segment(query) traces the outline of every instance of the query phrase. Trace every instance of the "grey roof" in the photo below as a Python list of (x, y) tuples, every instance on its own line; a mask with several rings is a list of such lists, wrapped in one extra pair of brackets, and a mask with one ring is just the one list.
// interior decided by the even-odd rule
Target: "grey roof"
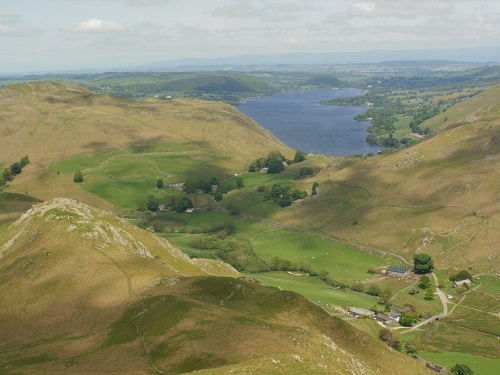
[(386, 321), (390, 321), (394, 320), (390, 317), (383, 314), (378, 313), (378, 314), (375, 315), (375, 318), (378, 319)]
[(396, 312), (390, 312), (389, 317), (393, 318), (394, 319), (400, 318), (401, 316), (401, 314)]
[(376, 314), (372, 311), (368, 310), (362, 308), (354, 307), (350, 309), (351, 312), (357, 314), (362, 315), (373, 316)]
[(400, 266), (395, 266), (391, 265), (387, 270), (387, 272), (393, 273), (404, 274), (409, 270), (408, 268)]
[(472, 282), (468, 279), (464, 279), (466, 280), (455, 281), (455, 285), (461, 285), (465, 284), (470, 285), (471, 283)]

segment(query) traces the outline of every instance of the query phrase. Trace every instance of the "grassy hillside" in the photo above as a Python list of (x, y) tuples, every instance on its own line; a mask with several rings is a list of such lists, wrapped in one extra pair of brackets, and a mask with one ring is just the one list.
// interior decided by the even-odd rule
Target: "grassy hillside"
[(168, 243), (108, 213), (69, 199), (56, 199), (34, 207), (14, 223), (0, 231), (0, 358), (0, 372), (7, 374), (33, 374), (54, 372), (148, 374), (156, 371), (174, 374), (209, 369), (211, 374), (254, 371), (269, 373), (314, 373), (395, 374), (399, 373), (428, 374), (427, 370), (417, 362), (394, 351), (383, 344), (335, 318), (297, 294), (263, 286), (252, 278), (239, 278), (235, 271), (223, 263), (205, 260), (191, 260)]
[[(3, 142), (9, 146), (0, 149), (0, 161), (6, 164), (18, 160), (21, 155), (29, 155), (31, 162), (11, 184), (10, 191), (23, 193), (28, 192), (41, 200), (60, 196), (73, 197), (94, 205), (102, 205), (111, 209), (111, 205), (81, 190), (72, 181), (72, 166), (84, 169), (86, 165), (72, 165), (70, 160), (65, 165), (67, 174), (56, 175), (56, 170), (49, 170), (49, 166), (53, 161), (62, 159), (71, 155), (80, 154), (87, 158), (99, 160), (103, 152), (124, 154), (142, 152), (153, 144), (163, 144), (163, 149), (148, 149), (151, 157), (161, 158), (165, 154), (178, 157), (188, 150), (193, 156), (193, 169), (204, 167), (208, 174), (223, 178), (243, 170), (254, 155), (265, 155), (272, 150), (278, 150), (291, 157), (291, 150), (272, 135), (233, 107), (222, 103), (181, 100), (164, 101), (160, 100), (135, 101), (104, 95), (98, 95), (80, 86), (67, 83), (41, 82), (30, 82), (25, 84), (8, 86), (0, 91), (0, 132)], [(178, 162), (167, 159), (168, 164), (159, 167), (167, 175)]]
[[(359, 161), (349, 166), (345, 165), (321, 172), (324, 179), (366, 188), (372, 197), (364, 204), (324, 228), (325, 232), (374, 244), (411, 257), (414, 252), (426, 252), (436, 257), (437, 265), (441, 268), (475, 266), (480, 270), (498, 273), (500, 265), (498, 254), (499, 232), (496, 228), (500, 219), (499, 189), (500, 173), (499, 163), (500, 151), (500, 87), (498, 86), (457, 105), (429, 122), (431, 126), (442, 124), (432, 137), (410, 149), (368, 160)], [(351, 225), (356, 219), (357, 225)]]

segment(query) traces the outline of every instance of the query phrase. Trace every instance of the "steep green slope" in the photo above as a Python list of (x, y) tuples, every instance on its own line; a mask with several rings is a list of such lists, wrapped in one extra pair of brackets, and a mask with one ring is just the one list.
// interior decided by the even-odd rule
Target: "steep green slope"
[(500, 231), (496, 230), (500, 217), (499, 191), (500, 171), (500, 87), (497, 86), (469, 100), (459, 104), (436, 118), (428, 121), (431, 126), (441, 125), (434, 135), (412, 148), (368, 160), (358, 161), (350, 165), (344, 163), (335, 168), (324, 170), (321, 175), (322, 180), (367, 189), (371, 196), (365, 203), (325, 226), (323, 230), (328, 233), (373, 244), (405, 255), (409, 258), (416, 252), (427, 252), (436, 257), (438, 266), (442, 268), (475, 266), (480, 270), (498, 273), (500, 265), (498, 247)]
[(166, 242), (106, 212), (69, 199), (61, 198), (35, 206), (18, 220), (0, 233), (0, 368), (2, 373), (52, 373), (64, 370), (74, 373), (108, 373), (145, 374), (154, 372), (183, 373), (210, 368), (212, 373), (227, 373), (234, 364), (236, 372), (254, 368), (267, 373), (287, 371), (317, 373), (394, 374), (398, 373), (425, 374), (426, 370), (417, 362), (396, 352), (328, 314), (299, 295), (263, 286), (253, 279), (242, 278), (231, 268), (220, 262), (204, 260), (191, 260)]

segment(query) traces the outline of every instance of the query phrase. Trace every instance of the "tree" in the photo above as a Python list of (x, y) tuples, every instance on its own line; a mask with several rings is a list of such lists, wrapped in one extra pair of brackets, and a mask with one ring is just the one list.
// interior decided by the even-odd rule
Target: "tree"
[(223, 199), (223, 195), (219, 189), (217, 189), (214, 193), (214, 197), (215, 201), (219, 202), (220, 201)]
[(162, 179), (158, 179), (156, 183), (157, 188), (159, 188), (159, 189), (163, 187), (163, 181)]
[(274, 158), (270, 158), (268, 164), (268, 173), (274, 174), (277, 173), (284, 171), (285, 167), (284, 167), (282, 159)]
[(418, 350), (413, 346), (408, 343), (405, 343), (405, 350), (406, 354), (413, 356), (411, 357), (416, 357), (417, 353), (418, 355)]
[(244, 188), (244, 186), (245, 186), (242, 178), (238, 178), (235, 183), (236, 188), (239, 189)]
[(296, 151), (294, 158), (294, 163), (298, 163), (306, 160), (306, 154), (304, 152), (300, 151)]
[(388, 287), (387, 286), (379, 295), (379, 303), (384, 304), (392, 297), (392, 290)]
[(416, 254), (414, 257), (414, 269), (415, 273), (420, 274), (432, 273), (434, 267), (434, 263), (430, 255), (423, 253), (419, 253), (421, 254)]
[(82, 170), (76, 170), (73, 177), (73, 181), (76, 183), (80, 183), (84, 181), (83, 175), (81, 171)]
[(434, 294), (431, 288), (428, 288), (426, 291), (424, 298), (424, 299), (429, 300), (433, 300), (434, 298)]
[(431, 282), (429, 277), (424, 275), (424, 276), (421, 277), (419, 283), (417, 284), (419, 288), (423, 289), (427, 289), (431, 287)]
[(192, 208), (193, 207), (193, 203), (192, 202), (189, 198), (185, 197), (183, 197), (178, 200), (175, 208), (176, 212), (180, 213), (185, 212), (188, 208)]
[(473, 371), (466, 365), (464, 364), (456, 364), (455, 366), (451, 368), (451, 374), (456, 375), (473, 375)]
[(10, 168), (12, 175), (20, 174), (22, 170), (22, 167), (20, 163), (18, 162), (16, 162), (12, 164), (11, 163)]
[(29, 158), (27, 155), (25, 156), (20, 159), (20, 163), (21, 167), (22, 168), (28, 164), (29, 164)]
[(401, 344), (398, 337), (391, 331), (390, 330), (386, 328), (382, 328), (379, 332), (379, 339), (384, 342), (388, 345), (396, 350), (400, 350), (401, 348)]
[(296, 173), (295, 179), (300, 179), (308, 176), (312, 176), (314, 173), (312, 169), (308, 167), (302, 167), (297, 174)]
[(381, 294), (381, 290), (380, 287), (374, 284), (371, 284), (368, 289), (366, 293), (370, 295), (377, 296), (379, 296)]
[(408, 314), (410, 313), (403, 312), (401, 315), (400, 322), (399, 320), (400, 325), (404, 326), (405, 327), (412, 327), (416, 322), (416, 317), (412, 314)]
[(148, 195), (146, 207), (147, 210), (154, 212), (158, 211), (159, 207), (158, 203), (153, 195)]
[(450, 278), (451, 281), (458, 281), (468, 279), (472, 281), (472, 276), (468, 271), (464, 270), (462, 270), (457, 274), (451, 277)]
[(286, 194), (279, 199), (278, 204), (282, 207), (290, 206), (293, 202), (292, 198)]

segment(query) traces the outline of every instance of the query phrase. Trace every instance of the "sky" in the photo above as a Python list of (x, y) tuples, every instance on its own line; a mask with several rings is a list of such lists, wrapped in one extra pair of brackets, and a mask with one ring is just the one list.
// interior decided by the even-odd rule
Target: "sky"
[(127, 67), (182, 58), (208, 58), (252, 54), (277, 54), (297, 52), (347, 52), (377, 50), (444, 49), (491, 46), (500, 46), (500, 0), (0, 0), (0, 73), (26, 72), (59, 69), (99, 69)]

